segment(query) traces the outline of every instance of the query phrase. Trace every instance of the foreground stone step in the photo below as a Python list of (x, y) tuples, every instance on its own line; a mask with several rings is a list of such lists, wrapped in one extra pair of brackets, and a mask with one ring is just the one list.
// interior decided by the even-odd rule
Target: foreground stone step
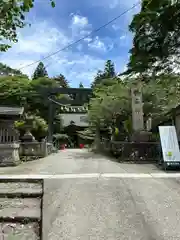
[(0, 239), (7, 240), (41, 240), (42, 238), (42, 214), (43, 184), (42, 180), (22, 179), (24, 180), (12, 179), (0, 179)]
[(28, 224), (25, 224), (8, 222), (6, 223), (0, 223), (0, 240), (39, 240), (40, 238), (40, 232), (39, 225), (37, 222), (33, 222)]
[(19, 196), (24, 197), (22, 196), (26, 197), (30, 196), (31, 197), (38, 197), (42, 195), (42, 185), (41, 183), (23, 182), (11, 182), (7, 181), (5, 182), (1, 182), (2, 180), (0, 182), (0, 196), (8, 196), (8, 197), (12, 196), (12, 197), (16, 195), (17, 197)]
[(14, 219), (15, 218), (19, 220), (28, 219), (32, 219), (32, 221), (40, 221), (41, 219), (41, 199), (35, 198), (10, 198), (0, 198), (0, 218), (3, 219), (12, 219), (10, 218)]

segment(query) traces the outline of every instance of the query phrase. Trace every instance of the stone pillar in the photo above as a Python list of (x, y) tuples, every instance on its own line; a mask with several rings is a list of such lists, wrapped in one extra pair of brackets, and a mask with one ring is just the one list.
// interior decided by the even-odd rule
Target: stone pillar
[(141, 83), (139, 82), (131, 89), (132, 107), (132, 122), (133, 130), (135, 131), (139, 131), (144, 130), (144, 125), (143, 110), (142, 93), (141, 87)]
[(133, 132), (132, 139), (130, 139), (134, 142), (147, 142), (149, 141), (151, 137), (151, 133), (145, 130), (144, 125), (144, 116), (143, 109), (142, 90), (142, 86), (141, 81), (139, 81), (132, 87), (131, 91), (132, 105), (132, 122)]
[(0, 166), (15, 166), (20, 164), (21, 162), (19, 156), (19, 149), (20, 145), (17, 143), (14, 143), (10, 144), (0, 144)]

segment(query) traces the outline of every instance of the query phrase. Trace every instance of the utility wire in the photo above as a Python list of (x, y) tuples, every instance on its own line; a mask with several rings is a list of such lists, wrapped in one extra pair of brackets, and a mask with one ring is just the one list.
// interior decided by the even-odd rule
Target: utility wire
[(55, 55), (60, 52), (65, 50), (74, 45), (80, 42), (86, 38), (99, 31), (103, 28), (104, 28), (121, 17), (127, 13), (131, 10), (133, 9), (141, 3), (141, 1), (139, 1), (131, 7), (126, 10), (116, 17), (111, 20), (105, 24), (94, 30), (90, 33), (83, 37), (69, 44), (61, 49), (60, 49), (53, 53), (48, 55), (45, 57), (41, 59), (31, 63), (32, 64), (28, 64), (23, 67), (22, 67), (17, 70), (21, 70), (25, 68), (33, 65), (50, 57)]

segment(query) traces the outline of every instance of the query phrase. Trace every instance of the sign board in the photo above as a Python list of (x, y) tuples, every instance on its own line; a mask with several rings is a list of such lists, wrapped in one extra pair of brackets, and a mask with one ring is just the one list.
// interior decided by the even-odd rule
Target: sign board
[(87, 114), (81, 114), (67, 113), (65, 114), (61, 114), (62, 125), (65, 127), (69, 125), (70, 125), (71, 121), (73, 121), (75, 125), (82, 127), (88, 127)]
[(179, 166), (180, 162), (180, 154), (178, 141), (176, 131), (175, 126), (159, 126), (159, 130), (161, 143), (162, 150), (164, 162), (167, 163), (171, 163), (176, 165), (177, 163)]

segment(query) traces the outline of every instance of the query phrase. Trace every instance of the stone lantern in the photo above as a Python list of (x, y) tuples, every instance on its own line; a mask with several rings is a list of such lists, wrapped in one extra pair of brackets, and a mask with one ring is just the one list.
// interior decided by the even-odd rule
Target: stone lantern
[(25, 118), (26, 122), (25, 125), (26, 131), (23, 137), (22, 136), (22, 141), (25, 142), (34, 142), (36, 141), (34, 136), (32, 135), (31, 130), (33, 122), (33, 120), (34, 120), (32, 116), (27, 116), (26, 114)]

